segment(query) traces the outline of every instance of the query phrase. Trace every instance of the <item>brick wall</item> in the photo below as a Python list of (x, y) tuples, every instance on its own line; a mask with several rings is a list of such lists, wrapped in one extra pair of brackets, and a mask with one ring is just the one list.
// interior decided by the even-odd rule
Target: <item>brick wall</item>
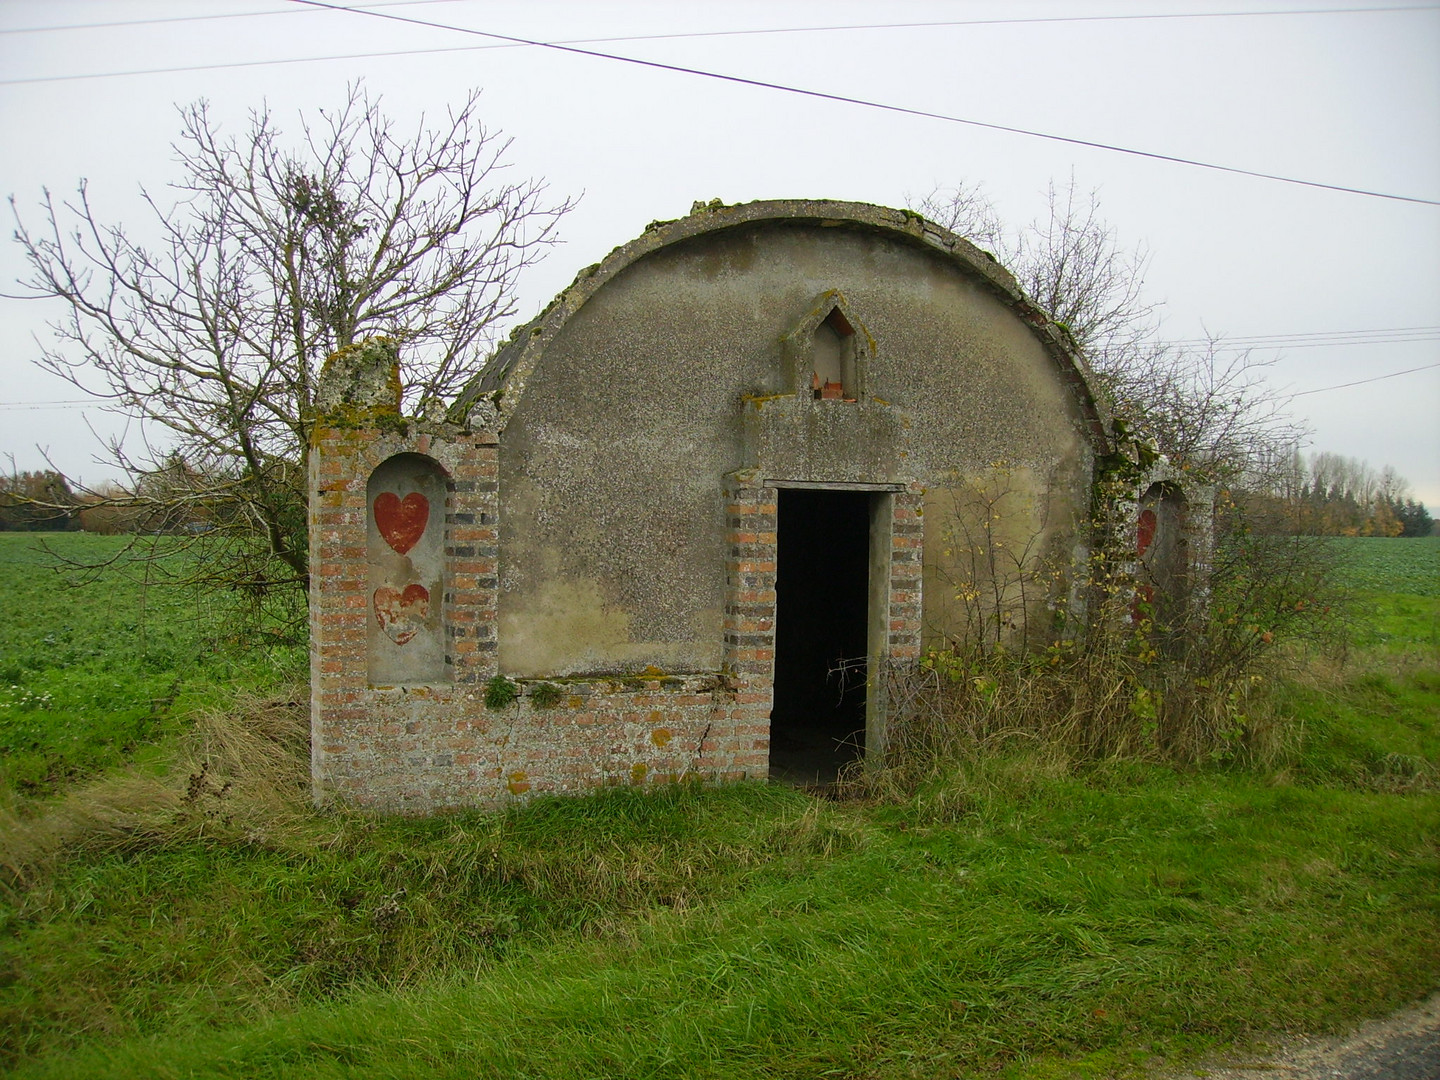
[[(408, 805), (415, 786), (404, 779), (411, 771), (425, 772), (457, 736), (453, 730), (438, 738), (428, 714), (454, 708), (461, 687), (474, 687), (496, 673), (495, 608), (498, 527), (495, 437), (488, 431), (443, 438), (411, 432), (406, 425), (393, 424), (388, 432), (355, 425), (316, 427), (310, 453), (312, 776), (318, 798), (342, 792), (347, 799), (365, 804)], [(367, 628), (372, 617), (366, 540), (369, 517), (367, 482), (377, 466), (400, 452), (432, 457), (445, 478), (443, 619), (445, 630), (445, 679), (425, 687), (371, 687), (367, 677)]]
[[(537, 704), (535, 680), (519, 680), (517, 700), (498, 709), (485, 706), (485, 683), (497, 674), (496, 607), (498, 557), (497, 441), (490, 432), (435, 436), (405, 432), (403, 424), (390, 431), (351, 426), (320, 426), (311, 445), (311, 559), (312, 776), (317, 800), (337, 799), (375, 809), (419, 812), (606, 785), (661, 783), (696, 777), (717, 781), (764, 776), (767, 770), (774, 603), (774, 493), (770, 491), (764, 537), (769, 561), (735, 560), (730, 573), (749, 582), (766, 644), (735, 646), (725, 671), (674, 675), (650, 671), (636, 675), (554, 680)], [(371, 685), (367, 677), (367, 629), (370, 620), (367, 481), (377, 466), (401, 452), (427, 455), (445, 475), (443, 608), (446, 639), (446, 679), (419, 685)]]
[(891, 495), (892, 510), (889, 594), (888, 601), (888, 660), (897, 664), (915, 663), (921, 656), (922, 597), (924, 530), (922, 519), (924, 491), (920, 485), (912, 484), (904, 491)]
[[(727, 599), (724, 616), (724, 665), (718, 672), (668, 674), (652, 670), (633, 675), (516, 681), (517, 698), (499, 709), (485, 706), (486, 682), (497, 674), (496, 605), (499, 524), (496, 437), (488, 432), (427, 436), (396, 422), (380, 430), (351, 426), (319, 426), (311, 455), (312, 776), (317, 800), (334, 799), (380, 810), (416, 813), (617, 784), (655, 784), (695, 778), (718, 782), (767, 775), (773, 678), (777, 553), (777, 492), (747, 476), (733, 479), (727, 491)], [(367, 482), (377, 466), (402, 452), (430, 457), (445, 478), (443, 604), (446, 651), (445, 679), (414, 685), (371, 685), (367, 673), (367, 629), (370, 621)], [(921, 494), (918, 488), (890, 495), (887, 626), (889, 656), (902, 662), (918, 657), (920, 648)]]
[[(731, 779), (747, 774), (736, 766), (735, 742), (745, 739), (752, 749), (759, 735), (727, 719), (735, 694), (720, 675), (643, 676), (573, 679), (554, 683), (522, 682), (515, 702), (488, 709), (480, 686), (375, 687), (363, 694), (365, 716), (341, 722), (349, 741), (326, 759), (319, 792), (358, 805), (407, 813), (496, 803), (537, 794), (574, 792), (605, 785), (668, 783), (690, 778)], [(559, 689), (559, 700), (538, 705), (534, 690), (543, 684)]]

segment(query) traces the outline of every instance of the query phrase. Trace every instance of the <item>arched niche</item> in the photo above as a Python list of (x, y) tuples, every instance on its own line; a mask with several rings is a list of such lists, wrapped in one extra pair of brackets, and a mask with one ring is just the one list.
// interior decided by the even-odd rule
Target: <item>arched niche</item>
[(1139, 599), (1149, 603), (1157, 626), (1169, 630), (1177, 629), (1187, 607), (1190, 575), (1190, 555), (1186, 529), (1189, 504), (1181, 490), (1173, 484), (1155, 483), (1150, 486), (1141, 498), (1137, 523), (1136, 550), (1139, 565), (1138, 580)]
[(367, 603), (368, 681), (373, 685), (420, 684), (447, 681), (443, 611), (443, 566), (446, 496), (445, 476), (437, 462), (421, 454), (405, 453), (387, 459), (374, 470), (367, 484), (367, 557), (369, 568)]
[(844, 296), (836, 289), (820, 293), (809, 312), (781, 341), (789, 370), (789, 379), (795, 392), (803, 397), (824, 400), (860, 401), (867, 397), (869, 366), (875, 355), (875, 342), (868, 330), (852, 312)]

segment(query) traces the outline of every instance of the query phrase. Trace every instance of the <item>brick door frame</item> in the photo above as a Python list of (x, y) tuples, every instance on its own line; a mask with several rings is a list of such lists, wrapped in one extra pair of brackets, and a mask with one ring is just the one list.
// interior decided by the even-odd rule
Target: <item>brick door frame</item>
[(768, 727), (773, 700), (775, 664), (776, 579), (778, 568), (778, 499), (781, 489), (862, 492), (871, 496), (865, 759), (868, 768), (884, 762), (888, 720), (884, 673), (890, 666), (914, 664), (921, 656), (921, 618), (923, 551), (923, 488), (917, 483), (863, 483), (813, 481), (763, 477), (748, 471), (726, 478), (726, 596), (724, 616), (724, 666), (739, 691), (757, 703), (759, 716)]

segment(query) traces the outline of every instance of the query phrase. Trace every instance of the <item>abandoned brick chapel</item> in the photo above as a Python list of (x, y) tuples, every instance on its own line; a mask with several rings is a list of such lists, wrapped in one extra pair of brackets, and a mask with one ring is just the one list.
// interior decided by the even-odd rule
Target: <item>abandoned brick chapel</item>
[[(684, 219), (657, 223), (578, 277), (539, 317), (517, 331), (451, 406), (403, 416), (394, 345), (378, 338), (336, 353), (321, 375), (310, 458), (312, 765), (316, 796), (385, 810), (420, 812), (606, 785), (804, 775), (826, 778), (851, 759), (883, 759), (888, 715), (880, 672), (966, 631), (953, 520), (963, 488), (1001, 467), (1013, 496), (998, 532), (1073, 567), (1088, 558), (1088, 512), (1097, 462), (1112, 450), (1107, 420), (1069, 338), (986, 252), (909, 212), (842, 202), (783, 201), (699, 205)], [(1157, 489), (1139, 503), (1157, 551), (1184, 548), (1175, 502)], [(1062, 575), (1035, 603), (1052, 606), (1067, 587)]]

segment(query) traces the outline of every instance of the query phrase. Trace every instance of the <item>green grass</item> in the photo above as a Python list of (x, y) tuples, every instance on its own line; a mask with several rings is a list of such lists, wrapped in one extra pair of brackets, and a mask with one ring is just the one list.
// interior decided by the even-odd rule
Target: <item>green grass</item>
[(1434, 783), (1440, 766), (1440, 674), (1432, 667), (1395, 674), (1374, 671), (1352, 675), (1338, 686), (1288, 684), (1280, 692), (1280, 707), (1299, 727), (1304, 741), (1291, 770), (1295, 778), (1311, 782), (1399, 790)]
[(1351, 643), (1363, 650), (1399, 659), (1409, 655), (1422, 664), (1431, 664), (1440, 652), (1440, 537), (1398, 539), (1378, 538), (1334, 538), (1330, 540), (1342, 554), (1339, 579), (1350, 594)]
[(1398, 539), (1386, 538), (1333, 538), (1329, 541), (1345, 556), (1341, 582), (1360, 592), (1400, 593), (1413, 596), (1440, 597), (1440, 536)]
[(1281, 708), (1304, 736), (1293, 773), (1307, 781), (1399, 789), (1434, 783), (1440, 768), (1440, 598), (1440, 538), (1335, 538), (1332, 542), (1346, 555), (1340, 573), (1350, 592), (1348, 661), (1338, 674), (1319, 679), (1293, 680), (1281, 687)]
[(235, 608), (229, 597), (147, 582), (143, 565), (109, 572), (91, 584), (76, 586), (77, 577), (60, 571), (56, 553), (72, 560), (99, 561), (118, 553), (129, 538), (78, 534), (0, 533), (0, 594), (8, 610), (0, 625), (0, 784), (31, 793), (52, 792), (61, 783), (131, 759), (184, 726), (184, 717), (199, 704), (221, 700), (233, 685), (262, 685), (299, 670), (303, 649), (273, 650), (267, 654), (240, 652), (224, 631)]
[[(1191, 772), (1131, 760), (1076, 768), (1040, 750), (983, 756), (902, 802), (831, 803), (763, 785), (625, 790), (417, 821), (306, 809), (303, 704), (241, 709), (162, 734), (178, 768), (137, 797), (114, 770), (90, 784), (64, 784), (0, 822), (0, 865), (11, 868), (0, 913), (0, 1058), (17, 1076), (442, 1077), (1037, 1077), (1126, 1075), (1261, 1032), (1331, 1029), (1412, 1001), (1440, 983), (1440, 664), (1423, 587), (1365, 569), (1396, 603), (1370, 606), (1341, 676), (1290, 680), (1278, 700), (1301, 728), (1289, 755), (1261, 770), (1219, 765)], [(1365, 542), (1357, 558), (1385, 561), (1404, 541)], [(84, 743), (105, 725), (73, 714)]]
[[(1286, 787), (1135, 766), (1061, 778), (1026, 760), (1000, 762), (959, 821), (936, 823), (925, 801), (883, 809), (808, 804), (801, 795), (751, 786), (544, 802), (507, 814), (372, 825), (346, 818), (329, 853), (304, 856), (191, 843), (89, 861), (56, 877), (48, 917), (30, 915), (52, 958), (69, 953), (79, 932), (92, 942), (70, 969), (49, 974), (74, 999), (75, 1017), (38, 1024), (31, 1053), (71, 1043), (96, 994), (121, 992), (114, 1035), (151, 1035), (35, 1062), (16, 1075), (773, 1076), (933, 1076), (1079, 1054), (1121, 1062), (1134, 1053), (1186, 1054), (1259, 1027), (1318, 1028), (1402, 1003), (1432, 987), (1440, 954), (1436, 845), (1440, 799)], [(408, 978), (404, 960), (432, 935), (445, 937), (443, 974)], [(338, 1003), (318, 1004), (329, 989), (351, 984)], [(30, 1019), (12, 1010), (5, 1026), (18, 1033)], [(205, 1029), (229, 1013), (233, 1027)]]

